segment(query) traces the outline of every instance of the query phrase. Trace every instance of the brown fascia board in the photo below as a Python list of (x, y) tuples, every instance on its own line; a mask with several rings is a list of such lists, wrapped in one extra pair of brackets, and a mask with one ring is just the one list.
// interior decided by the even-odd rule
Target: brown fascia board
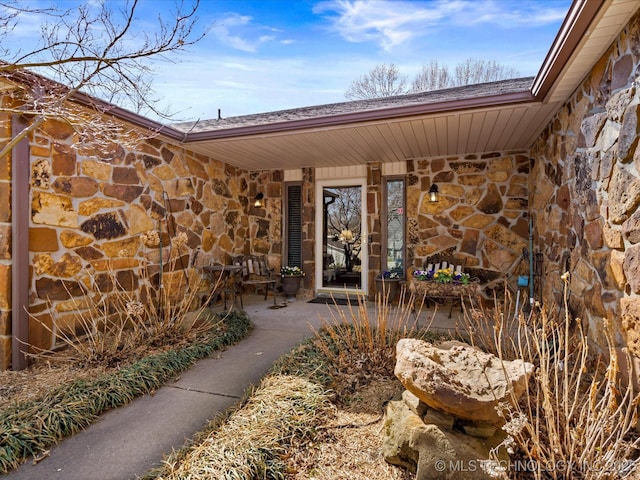
[(376, 121), (382, 121), (406, 117), (458, 111), (535, 102), (536, 100), (529, 90), (472, 98), (453, 100), (423, 104), (407, 105), (382, 109), (347, 113), (328, 116), (278, 122), (274, 122), (267, 124), (233, 127), (217, 130), (188, 133), (185, 138), (185, 144), (210, 140), (281, 132), (343, 125)]
[(84, 106), (97, 109), (102, 113), (106, 114), (135, 125), (136, 126), (167, 137), (171, 139), (182, 143), (187, 135), (183, 132), (172, 127), (158, 122), (107, 102), (80, 92), (75, 92), (71, 100)]
[(548, 53), (541, 67), (532, 84), (531, 90), (534, 96), (543, 102), (558, 78), (562, 70), (575, 51), (581, 40), (584, 36), (604, 4), (604, 0), (574, 0)]

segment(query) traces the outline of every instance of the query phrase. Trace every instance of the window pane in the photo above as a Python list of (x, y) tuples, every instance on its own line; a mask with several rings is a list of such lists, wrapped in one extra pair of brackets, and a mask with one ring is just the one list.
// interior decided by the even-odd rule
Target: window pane
[(405, 220), (404, 205), (404, 180), (400, 179), (390, 180), (386, 182), (387, 196), (386, 194), (387, 201), (386, 210), (387, 214), (386, 243), (386, 269), (392, 272), (396, 272), (402, 276), (404, 275)]
[(323, 189), (324, 208), (323, 281), (323, 286), (337, 286), (345, 288), (359, 288), (362, 283), (361, 272), (363, 248), (361, 222), (361, 186), (342, 186), (340, 187), (327, 187)]

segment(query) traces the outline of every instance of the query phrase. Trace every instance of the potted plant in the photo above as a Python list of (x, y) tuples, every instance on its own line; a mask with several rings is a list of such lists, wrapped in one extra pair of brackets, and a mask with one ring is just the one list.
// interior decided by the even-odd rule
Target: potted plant
[(400, 276), (398, 272), (382, 271), (376, 278), (376, 289), (377, 293), (381, 293), (386, 296), (388, 296), (387, 300), (389, 304), (394, 301), (398, 295), (400, 290)]
[(283, 266), (280, 271), (281, 279), (281, 285), (283, 293), (287, 296), (292, 295), (296, 295), (301, 285), (302, 279), (304, 276), (304, 272), (297, 266)]

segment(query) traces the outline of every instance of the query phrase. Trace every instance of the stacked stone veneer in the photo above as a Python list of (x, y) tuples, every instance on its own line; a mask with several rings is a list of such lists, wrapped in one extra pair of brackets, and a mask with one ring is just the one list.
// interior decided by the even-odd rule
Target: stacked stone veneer
[[(78, 138), (70, 126), (59, 121), (48, 121), (29, 138), (31, 173), (30, 185), (14, 186), (30, 196), (31, 205), (29, 293), (30, 301), (29, 342), (35, 348), (51, 348), (55, 343), (55, 332), (73, 333), (78, 330), (80, 317), (93, 318), (97, 292), (109, 296), (119, 290), (138, 293), (159, 283), (161, 266), (164, 286), (178, 285), (191, 271), (201, 272), (201, 266), (216, 262), (229, 262), (231, 254), (257, 252), (272, 253), (268, 238), (275, 235), (275, 245), (279, 245), (279, 222), (270, 222), (271, 217), (280, 218), (280, 178), (273, 182), (259, 176), (250, 177), (248, 173), (156, 139), (148, 139), (129, 150), (121, 146), (73, 147)], [(0, 331), (0, 368), (8, 368), (11, 356), (11, 250), (10, 169), (4, 161), (0, 167)], [(249, 201), (258, 189), (258, 182), (264, 182), (272, 198), (269, 209), (252, 209)], [(210, 288), (203, 276), (195, 287), (205, 294)], [(2, 134), (6, 140), (10, 137), (10, 122), (4, 119)]]
[(565, 271), (570, 272), (570, 306), (574, 313), (587, 320), (592, 328), (592, 338), (606, 347), (601, 335), (604, 318), (620, 330), (634, 353), (640, 355), (640, 151), (638, 144), (640, 129), (640, 94), (638, 90), (640, 66), (640, 19), (636, 16), (595, 66), (589, 76), (551, 123), (532, 150), (535, 166), (532, 171), (532, 209), (535, 214), (536, 243), (544, 253), (546, 273), (542, 281), (543, 298), (561, 303), (563, 286), (560, 276)]
[[(0, 370), (7, 368), (11, 361), (11, 332), (12, 328), (11, 307), (11, 244), (12, 240), (11, 215), (11, 167), (10, 156), (0, 157)], [(0, 116), (0, 146), (4, 146), (11, 135), (11, 124), (6, 117)], [(4, 105), (6, 100), (2, 99)]]
[[(503, 273), (516, 266), (522, 255), (522, 249), (527, 246), (528, 230), (528, 178), (530, 158), (523, 152), (509, 153), (494, 153), (408, 161), (407, 178), (408, 266), (421, 269), (427, 257), (439, 252), (453, 252), (461, 258), (465, 258), (467, 266), (496, 273)], [(430, 202), (428, 192), (433, 182), (439, 187), (439, 201), (435, 203)]]

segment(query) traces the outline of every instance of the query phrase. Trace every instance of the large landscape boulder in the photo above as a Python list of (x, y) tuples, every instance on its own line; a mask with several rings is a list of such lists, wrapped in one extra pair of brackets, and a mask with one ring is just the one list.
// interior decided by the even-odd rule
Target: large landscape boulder
[(466, 480), (484, 479), (489, 478), (483, 466), (489, 461), (491, 448), (497, 446), (498, 440), (493, 440), (475, 438), (446, 427), (425, 423), (404, 400), (390, 401), (387, 407), (382, 452), (386, 461), (416, 473), (416, 480), (443, 480), (447, 479)]
[(406, 389), (412, 393), (429, 407), (462, 419), (499, 426), (505, 422), (498, 414), (496, 407), (501, 403), (513, 404), (524, 392), (528, 381), (535, 368), (532, 364), (521, 360), (503, 361), (493, 355), (481, 351), (469, 345), (456, 342), (454, 345), (436, 346), (424, 341), (415, 339), (401, 339), (396, 346), (396, 364), (394, 373)]

